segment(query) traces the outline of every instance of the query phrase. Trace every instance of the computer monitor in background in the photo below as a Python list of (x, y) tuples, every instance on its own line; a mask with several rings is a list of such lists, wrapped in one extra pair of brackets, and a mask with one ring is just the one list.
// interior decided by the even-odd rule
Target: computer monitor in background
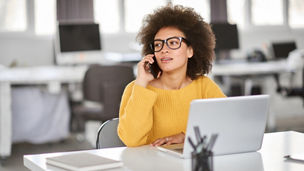
[(222, 23), (212, 23), (211, 26), (216, 38), (216, 45), (215, 50), (216, 52), (223, 51), (228, 51), (234, 49), (238, 49), (239, 47), (239, 39), (237, 26), (236, 24)]
[(285, 42), (276, 42), (272, 43), (272, 48), (274, 59), (283, 59), (287, 58), (290, 52), (296, 49), (297, 49), (295, 41), (287, 41)]
[(56, 64), (74, 64), (95, 63), (102, 58), (101, 49), (102, 49), (99, 28), (99, 24), (93, 23), (59, 23), (57, 30), (57, 34), (55, 46), (56, 56)]

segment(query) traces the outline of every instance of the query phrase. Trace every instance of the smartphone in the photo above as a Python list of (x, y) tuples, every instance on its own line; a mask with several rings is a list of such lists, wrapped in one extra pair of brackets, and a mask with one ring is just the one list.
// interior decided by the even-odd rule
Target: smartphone
[(148, 66), (149, 64), (149, 71), (153, 76), (155, 79), (156, 79), (159, 73), (160, 71), (161, 73), (161, 70), (158, 65), (156, 60), (155, 56), (153, 57), (154, 63), (152, 64), (149, 63)]

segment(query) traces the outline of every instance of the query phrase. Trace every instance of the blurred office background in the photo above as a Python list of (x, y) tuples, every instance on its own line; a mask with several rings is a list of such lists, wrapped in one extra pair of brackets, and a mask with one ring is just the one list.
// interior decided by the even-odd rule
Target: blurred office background
[[(101, 123), (100, 121), (94, 121), (84, 122), (80, 129), (73, 121), (75, 106), (83, 104), (82, 80), (76, 81), (72, 77), (60, 82), (26, 81), (22, 77), (25, 72), (33, 73), (43, 71), (48, 76), (57, 71), (57, 67), (68, 67), (70, 72), (73, 67), (77, 68), (74, 74), (81, 73), (77, 76), (83, 78), (86, 69), (92, 64), (96, 63), (108, 65), (117, 63), (128, 66), (133, 66), (140, 57), (140, 46), (136, 40), (136, 35), (141, 25), (143, 17), (155, 9), (168, 3), (179, 4), (192, 7), (209, 23), (228, 23), (236, 26), (238, 46), (232, 48), (218, 49), (216, 53), (218, 60), (214, 65), (215, 66), (225, 63), (232, 63), (282, 61), (287, 65), (293, 62), (288, 55), (279, 57), (274, 54), (274, 44), (280, 44), (286, 47), (288, 52), (297, 50), (295, 63), (300, 62), (286, 72), (261, 77), (257, 74), (250, 77), (250, 89), (249, 94), (271, 94), (271, 120), (268, 124), (274, 124), (266, 132), (291, 130), (304, 131), (304, 104), (303, 95), (289, 96), (286, 89), (295, 88), (303, 89), (303, 52), (299, 51), (304, 48), (304, 0), (159, 0), (55, 0), (0, 0), (0, 72), (1, 94), (10, 93), (9, 98), (13, 109), (6, 109), (3, 104), (5, 99), (0, 99), (2, 115), (8, 110), (10, 110), (12, 118), (11, 141), (12, 145), (10, 155), (6, 156), (0, 169), (4, 171), (21, 170), (26, 170), (23, 166), (22, 155), (26, 154), (62, 151), (69, 151), (94, 148), (97, 130)], [(68, 25), (82, 24), (98, 24), (99, 48), (95, 49), (93, 55), (84, 51), (65, 53), (60, 49), (59, 24)], [(214, 78), (228, 96), (244, 95), (246, 77), (240, 77), (218, 76), (211, 73), (210, 77)], [(93, 103), (88, 105), (99, 108), (98, 104)], [(2, 126), (1, 135), (5, 131)], [(20, 74), (20, 79), (16, 74)], [(0, 124), (4, 124), (2, 119)]]

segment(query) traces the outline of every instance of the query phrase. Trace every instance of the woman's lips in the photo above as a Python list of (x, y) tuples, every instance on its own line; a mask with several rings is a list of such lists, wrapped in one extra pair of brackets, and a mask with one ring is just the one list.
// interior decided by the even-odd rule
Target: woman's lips
[(169, 57), (163, 57), (165, 58), (161, 58), (161, 62), (168, 62), (174, 59)]

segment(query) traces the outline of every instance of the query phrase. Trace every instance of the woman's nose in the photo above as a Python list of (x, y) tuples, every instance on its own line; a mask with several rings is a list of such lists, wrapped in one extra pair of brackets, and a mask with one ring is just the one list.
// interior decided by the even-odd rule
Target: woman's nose
[(162, 52), (165, 53), (166, 51), (166, 54), (169, 50), (170, 49), (166, 43), (165, 43), (162, 49)]

